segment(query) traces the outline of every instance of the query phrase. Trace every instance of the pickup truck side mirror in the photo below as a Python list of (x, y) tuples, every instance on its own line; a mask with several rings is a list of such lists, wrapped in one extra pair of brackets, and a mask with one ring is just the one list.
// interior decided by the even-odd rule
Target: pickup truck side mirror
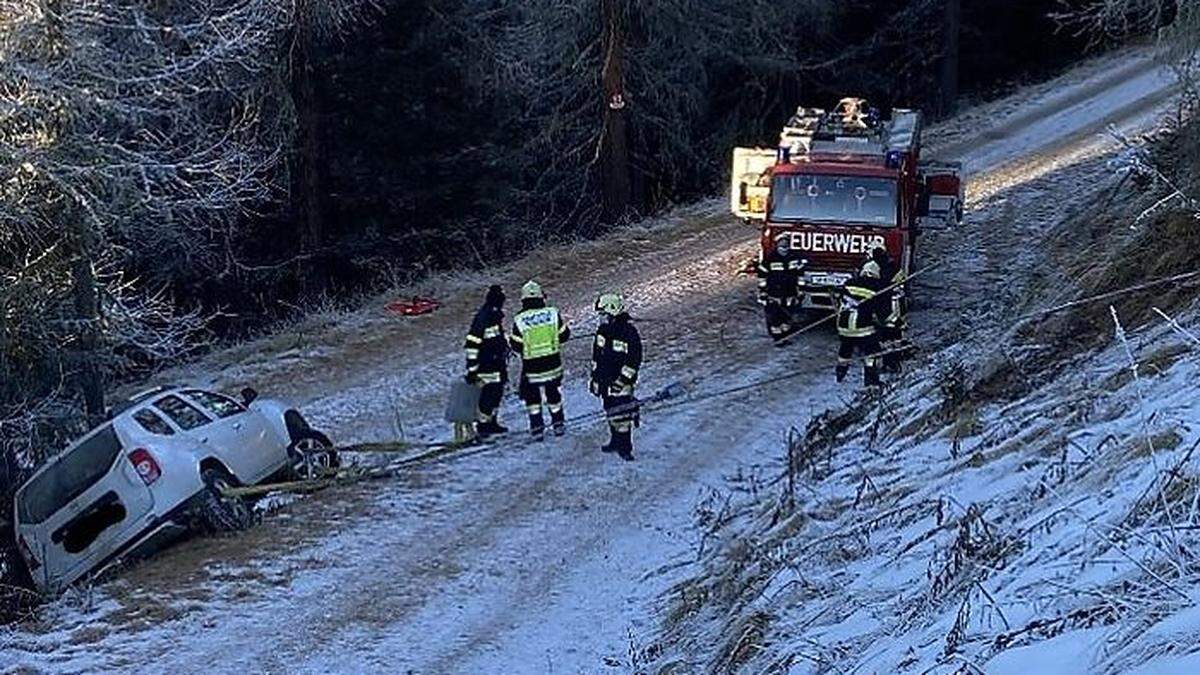
[(243, 405), (247, 407), (257, 399), (259, 394), (253, 387), (247, 387), (242, 389), (240, 393), (241, 395)]

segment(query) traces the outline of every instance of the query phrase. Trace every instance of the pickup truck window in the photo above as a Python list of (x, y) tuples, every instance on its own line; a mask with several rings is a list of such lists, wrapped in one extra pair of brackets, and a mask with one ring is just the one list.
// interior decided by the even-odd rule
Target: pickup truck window
[(196, 429), (212, 421), (202, 412), (176, 395), (169, 395), (155, 402), (153, 406), (162, 411), (176, 423), (181, 429), (188, 430)]
[(78, 444), (32, 480), (25, 486), (18, 500), (18, 515), (20, 522), (34, 524), (43, 522), (70, 502), (82, 494), (110, 471), (121, 450), (121, 445), (111, 425), (107, 424), (96, 433)]
[(245, 407), (233, 400), (221, 395), (201, 390), (189, 390), (184, 393), (211, 413), (222, 419), (245, 412)]
[(175, 431), (164, 419), (149, 409), (144, 408), (135, 412), (132, 416), (135, 421), (144, 429), (149, 432), (158, 435), (167, 436), (174, 435)]
[(894, 180), (883, 178), (806, 174), (784, 174), (773, 177), (770, 195), (770, 219), (774, 221), (801, 221), (883, 226), (896, 226), (898, 207), (897, 186)]

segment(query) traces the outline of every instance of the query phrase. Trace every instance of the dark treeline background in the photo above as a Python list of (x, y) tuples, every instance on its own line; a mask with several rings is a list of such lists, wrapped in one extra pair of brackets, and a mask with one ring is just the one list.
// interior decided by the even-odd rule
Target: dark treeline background
[[(1091, 43), (1050, 16), (1072, 4), (1043, 0), (357, 0), (0, 0), (0, 330), (0, 531), (9, 525), (10, 491), (33, 466), (104, 415), (110, 387), (307, 308), (320, 296), (348, 297), (436, 269), (483, 266), (551, 240), (591, 235), (723, 188), (732, 144), (770, 142), (795, 105), (828, 105), (845, 95), (866, 96), (880, 106), (905, 105), (945, 116), (958, 105), (1052, 73), (1082, 56)], [(1152, 27), (1165, 0), (1127, 0), (1138, 16), (1121, 34)], [(0, 579), (10, 570), (0, 549)]]
[[(704, 0), (532, 0), (524, 2), (454, 2), (394, 6), (350, 39), (323, 46), (314, 78), (320, 173), (317, 197), (302, 204), (318, 210), (321, 227), (303, 288), (288, 267), (252, 277), (268, 313), (278, 308), (271, 300), (329, 286), (342, 291), (372, 283), (384, 269), (402, 276), (435, 267), (483, 264), (554, 238), (592, 235), (615, 221), (660, 212), (664, 207), (722, 189), (732, 144), (769, 142), (797, 103), (829, 104), (845, 94), (865, 95), (877, 104), (915, 106), (937, 115), (951, 108), (945, 97), (981, 98), (1020, 81), (1045, 75), (1082, 55), (1087, 42), (1060, 28), (1048, 13), (1062, 7), (1046, 0), (966, 0), (961, 3), (956, 93), (942, 79), (946, 2), (889, 0), (772, 2)], [(613, 129), (606, 137), (606, 56), (622, 46), (625, 151), (629, 181), (625, 203), (605, 204)], [(260, 263), (301, 253), (294, 211), (259, 223), (260, 240), (246, 242), (243, 255)], [(203, 282), (199, 296), (224, 298), (250, 280), (238, 278)], [(610, 4), (618, 7), (618, 17), (607, 21), (623, 34), (623, 45), (615, 45), (605, 26)], [(262, 244), (289, 241), (291, 250)]]

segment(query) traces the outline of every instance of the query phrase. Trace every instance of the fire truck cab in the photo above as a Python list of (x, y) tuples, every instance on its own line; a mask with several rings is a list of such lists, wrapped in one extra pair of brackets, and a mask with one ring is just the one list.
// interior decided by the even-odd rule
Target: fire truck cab
[(845, 98), (831, 111), (802, 107), (786, 122), (777, 148), (738, 148), (734, 149), (731, 205), (734, 215), (760, 226), (761, 256), (787, 252), (806, 261), (801, 290), (804, 307), (833, 309), (839, 288), (858, 271), (873, 248), (884, 246), (906, 277), (914, 270), (915, 245), (921, 228), (947, 226), (962, 222), (963, 191), (960, 163), (922, 161), (920, 157), (922, 125), (920, 112), (906, 109), (893, 109), (890, 119), (884, 119), (862, 99)]

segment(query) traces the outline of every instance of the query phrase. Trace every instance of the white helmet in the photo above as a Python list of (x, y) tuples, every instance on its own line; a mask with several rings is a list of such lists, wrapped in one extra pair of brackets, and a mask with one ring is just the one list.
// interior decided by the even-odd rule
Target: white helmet
[(544, 299), (544, 294), (540, 284), (533, 280), (531, 280), (524, 284), (521, 290), (521, 296), (522, 300), (529, 299)]
[(599, 296), (596, 302), (595, 308), (598, 312), (613, 317), (617, 316), (625, 312), (625, 304), (621, 295), (617, 293), (606, 293)]
[(877, 279), (881, 279), (881, 273), (880, 266), (873, 259), (864, 264), (860, 272), (861, 277)]

